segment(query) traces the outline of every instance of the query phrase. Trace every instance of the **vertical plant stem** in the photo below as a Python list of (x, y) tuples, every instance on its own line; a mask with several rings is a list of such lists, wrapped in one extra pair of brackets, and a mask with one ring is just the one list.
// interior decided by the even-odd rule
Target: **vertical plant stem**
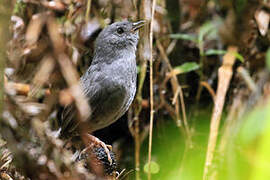
[(228, 51), (224, 57), (223, 60), (223, 65), (219, 68), (218, 73), (218, 85), (215, 103), (211, 119), (210, 132), (209, 136), (207, 152), (206, 156), (206, 160), (204, 168), (203, 180), (204, 180), (208, 179), (209, 175), (209, 170), (212, 166), (217, 139), (219, 127), (220, 122), (224, 104), (227, 91), (228, 88), (230, 84), (230, 82), (232, 75), (232, 67), (235, 61), (235, 55), (237, 51), (237, 47), (231, 46), (229, 46)]
[[(4, 90), (4, 75), (5, 59), (5, 44), (3, 40), (1, 40), (0, 45), (0, 115), (1, 115), (3, 110)], [(5, 37), (3, 36), (4, 34), (3, 29), (5, 28), (1, 28), (0, 33), (1, 37)], [(2, 27), (6, 27), (8, 26), (3, 26), (4, 23), (2, 19), (0, 21), (1, 21), (0, 23)]]
[(183, 120), (187, 135), (187, 145), (190, 146), (191, 144), (191, 135), (187, 120), (186, 113), (184, 98), (182, 88), (179, 84), (179, 93), (181, 105), (182, 112), (183, 116)]
[[(140, 120), (139, 116), (142, 108), (142, 91), (146, 75), (147, 69), (147, 63), (149, 59), (148, 53), (150, 48), (149, 41), (149, 26), (145, 26), (141, 31), (140, 29), (140, 36), (141, 38), (138, 49), (139, 51), (138, 56), (139, 54), (140, 66), (139, 64), (140, 69), (139, 78), (138, 88), (136, 98), (137, 106), (135, 107), (134, 114), (134, 128), (133, 135), (135, 143), (135, 170), (136, 180), (140, 180), (140, 148), (142, 140), (141, 136), (140, 127)], [(151, 2), (148, 0), (139, 0), (141, 1), (137, 1), (138, 8), (137, 8), (139, 15), (139, 19), (149, 20), (150, 22), (151, 16), (151, 12), (149, 12), (151, 8)]]
[(85, 22), (88, 22), (89, 18), (89, 16), (91, 8), (91, 0), (88, 0), (87, 3), (87, 7), (85, 15)]
[[(9, 1), (5, 0), (0, 3), (1, 10), (6, 10), (2, 12), (0, 12), (0, 26), (3, 28), (0, 28), (0, 35), (2, 38), (0, 42), (0, 115), (1, 115), (3, 110), (4, 94), (4, 72), (6, 57), (6, 49), (7, 39), (9, 34), (8, 29), (7, 27), (9, 26), (8, 24), (11, 12), (11, 1)], [(4, 28), (5, 27), (7, 28)]]
[[(181, 132), (185, 135), (187, 136), (187, 141), (189, 143), (188, 141), (191, 140), (191, 135), (187, 121), (182, 123), (185, 125), (184, 126), (182, 125), (181, 120), (179, 108), (180, 105), (178, 97), (178, 94), (181, 100), (181, 103), (184, 103), (184, 100), (182, 99), (181, 98), (178, 91), (180, 91), (180, 89), (182, 89), (175, 74), (171, 72), (174, 70), (170, 63), (170, 61), (166, 53), (159, 40), (158, 41), (157, 39), (156, 44), (161, 56), (164, 60), (167, 65), (170, 72), (172, 74), (173, 74), (170, 80), (173, 90), (173, 91), (175, 95), (177, 94), (174, 104), (176, 104), (175, 105), (176, 123), (178, 127), (180, 127)], [(182, 112), (185, 113), (185, 109), (183, 109), (183, 104), (181, 105), (182, 109)], [(183, 114), (183, 118), (187, 116)]]
[(135, 168), (136, 180), (140, 180), (140, 137), (139, 124), (139, 120), (138, 116), (135, 116), (134, 120), (135, 122), (135, 135), (134, 133), (135, 139)]
[(152, 179), (151, 178), (151, 161), (152, 143), (153, 123), (154, 115), (154, 106), (153, 89), (153, 29), (154, 17), (156, 2), (156, 0), (153, 0), (152, 3), (152, 10), (151, 15), (150, 30), (149, 35), (150, 35), (149, 39), (150, 43), (150, 123), (149, 136), (149, 140), (148, 157), (148, 166), (149, 164), (148, 173), (148, 180)]
[(134, 136), (135, 142), (135, 168), (136, 180), (140, 180), (140, 146), (141, 142), (140, 138), (139, 117), (142, 107), (141, 105), (142, 99), (142, 90), (145, 78), (147, 68), (147, 64), (146, 61), (141, 61), (141, 66), (140, 64), (141, 69), (139, 79), (138, 91), (137, 94), (136, 99), (138, 103), (138, 105), (136, 109), (135, 110), (135, 118), (134, 116), (135, 130)]

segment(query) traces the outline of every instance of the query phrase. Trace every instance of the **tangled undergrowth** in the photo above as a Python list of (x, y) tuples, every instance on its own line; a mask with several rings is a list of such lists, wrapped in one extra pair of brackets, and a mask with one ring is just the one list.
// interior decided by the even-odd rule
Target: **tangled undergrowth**
[[(0, 6), (1, 38), (1, 71), (4, 75), (2, 82), (4, 85), (0, 93), (2, 97), (1, 106), (2, 115), (0, 123), (0, 179), (95, 179), (97, 174), (106, 179), (146, 179), (149, 171), (154, 179), (266, 179), (270, 177), (268, 160), (270, 150), (268, 140), (270, 123), (269, 100), (270, 86), (269, 82), (270, 58), (269, 42), (270, 0), (224, 0), (220, 1), (208, 0), (189, 0), (170, 1), (160, 0), (155, 3), (149, 0), (50, 0), (2, 0)], [(136, 97), (131, 108), (116, 124), (94, 133), (97, 137), (112, 145), (118, 167), (107, 167), (100, 159), (104, 158), (103, 151), (95, 150), (97, 157), (87, 156), (79, 160), (77, 152), (85, 146), (81, 143), (73, 143), (76, 139), (64, 140), (57, 137), (59, 127), (56, 114), (65, 106), (74, 102), (82, 118), (87, 115), (88, 111), (85, 100), (78, 85), (78, 79), (91, 63), (95, 39), (100, 31), (110, 23), (127, 19), (131, 21), (145, 20), (149, 23), (140, 31), (140, 40), (137, 53), (138, 80)], [(153, 130), (153, 139), (151, 164), (147, 162), (148, 136)], [(154, 109), (154, 127), (149, 126), (151, 104)], [(153, 101), (150, 101), (150, 81), (152, 77)], [(152, 69), (148, 66), (153, 55)], [(153, 5), (155, 12), (154, 16), (150, 13)], [(98, 165), (102, 163), (102, 174)], [(153, 45), (149, 39), (153, 37)], [(86, 159), (90, 161), (90, 165), (86, 163)]]

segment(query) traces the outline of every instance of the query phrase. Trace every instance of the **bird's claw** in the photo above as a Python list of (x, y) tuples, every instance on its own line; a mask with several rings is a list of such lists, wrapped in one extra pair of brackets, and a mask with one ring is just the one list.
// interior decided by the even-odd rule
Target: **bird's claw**
[(83, 152), (85, 152), (94, 147), (102, 147), (106, 153), (107, 154), (108, 160), (111, 166), (113, 162), (110, 154), (110, 151), (112, 151), (112, 147), (111, 145), (107, 145), (102, 141), (96, 137), (92, 135), (88, 134), (87, 135), (87, 139), (89, 140), (88, 143), (89, 141), (89, 146), (84, 149)]
[(103, 142), (97, 138), (99, 141), (99, 145), (104, 148), (105, 153), (106, 152), (108, 159), (108, 160), (110, 164), (111, 166), (112, 164), (112, 159), (110, 155), (110, 150), (112, 150), (112, 146), (111, 145), (107, 145)]

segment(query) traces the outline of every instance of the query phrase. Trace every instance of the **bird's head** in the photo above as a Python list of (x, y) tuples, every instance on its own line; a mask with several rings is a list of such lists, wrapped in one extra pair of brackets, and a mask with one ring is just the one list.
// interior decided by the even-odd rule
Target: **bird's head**
[(136, 47), (139, 39), (138, 30), (145, 25), (145, 21), (131, 22), (127, 21), (123, 21), (121, 22), (116, 22), (104, 28), (97, 38), (96, 43), (96, 50), (99, 51), (119, 51), (127, 49), (128, 50), (136, 50)]

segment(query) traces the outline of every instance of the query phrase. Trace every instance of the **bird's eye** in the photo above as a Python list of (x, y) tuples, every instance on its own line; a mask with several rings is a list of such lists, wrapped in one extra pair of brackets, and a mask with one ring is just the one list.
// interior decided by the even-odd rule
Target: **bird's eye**
[(118, 34), (122, 34), (124, 32), (123, 28), (119, 27), (118, 29), (117, 27), (117, 32)]

